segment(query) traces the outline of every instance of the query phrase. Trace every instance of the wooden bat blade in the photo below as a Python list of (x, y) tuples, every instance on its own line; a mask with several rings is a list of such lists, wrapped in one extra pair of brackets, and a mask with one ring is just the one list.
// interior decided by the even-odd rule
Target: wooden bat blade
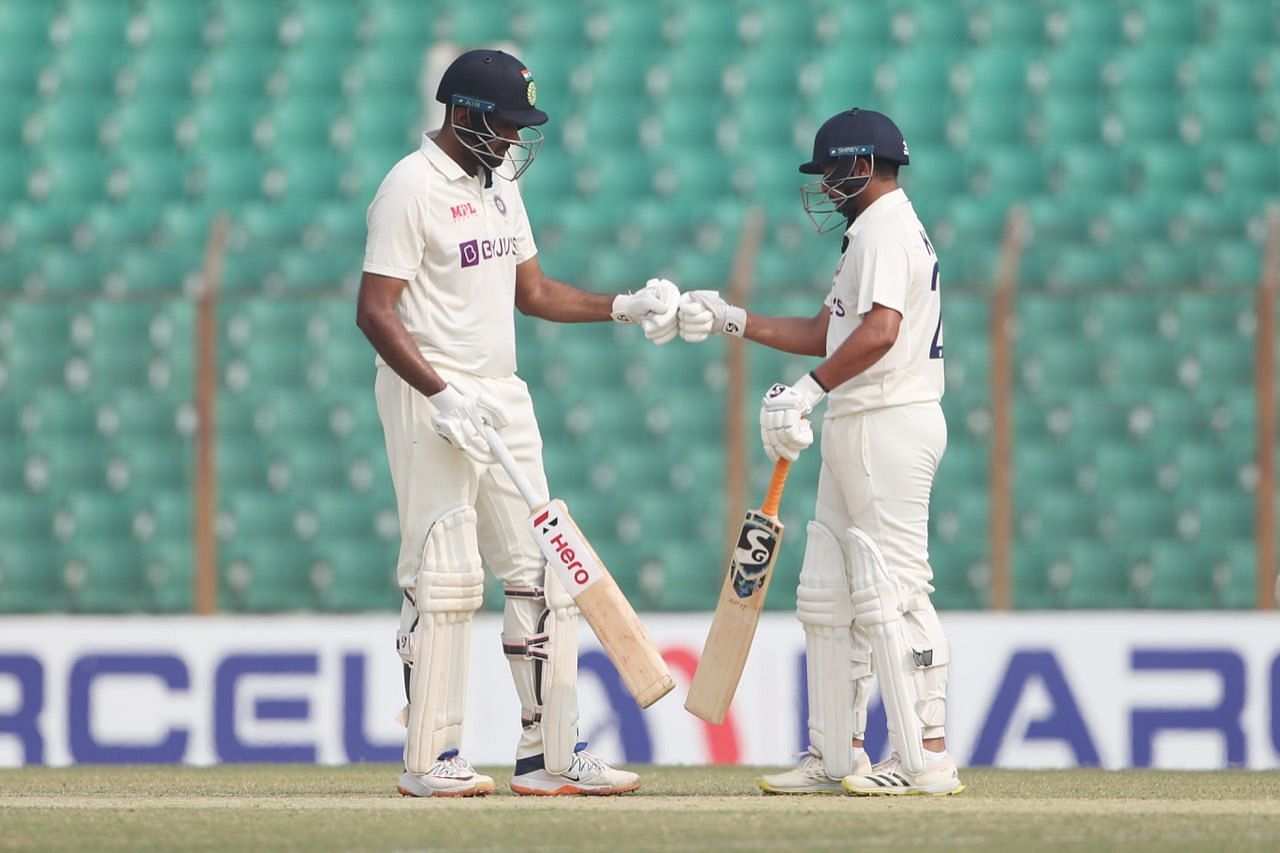
[(576, 525), (562, 500), (554, 499), (534, 510), (529, 519), (529, 524), (548, 563), (563, 583), (636, 702), (643, 708), (651, 705), (674, 688), (674, 681), (664, 660), (654, 645), (638, 616), (594, 550)]
[(710, 629), (685, 704), (687, 711), (715, 725), (723, 722), (738, 687), (758, 624), (785, 527), (775, 517), (753, 510), (747, 513), (721, 592)]

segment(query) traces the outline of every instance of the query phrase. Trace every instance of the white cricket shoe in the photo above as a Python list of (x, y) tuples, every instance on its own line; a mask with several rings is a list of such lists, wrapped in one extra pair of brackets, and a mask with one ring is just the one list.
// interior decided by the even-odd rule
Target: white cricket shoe
[(492, 778), (476, 772), (470, 763), (459, 755), (458, 750), (452, 749), (441, 754), (434, 765), (426, 773), (416, 774), (406, 771), (401, 776), (398, 785), (400, 795), (412, 797), (461, 797), (482, 796), (494, 792), (494, 782)]
[(638, 774), (609, 767), (605, 762), (587, 751), (585, 741), (576, 745), (568, 768), (562, 773), (553, 773), (545, 769), (541, 755), (519, 760), (510, 784), (511, 790), (518, 795), (549, 796), (591, 795), (602, 796), (628, 793), (637, 790), (640, 783)]
[(868, 773), (846, 776), (842, 781), (843, 791), (856, 796), (881, 796), (920, 795), (947, 796), (961, 793), (965, 789), (959, 778), (954, 758), (948, 753), (939, 758), (934, 758), (934, 753), (925, 749), (925, 770), (916, 776), (903, 769), (895, 753)]
[[(766, 775), (759, 780), (758, 785), (765, 794), (839, 794), (843, 792), (841, 780), (828, 775), (823, 759), (810, 748), (800, 755), (797, 765), (790, 770), (776, 774)], [(869, 773), (872, 765), (864, 752), (860, 752), (854, 770), (858, 773)]]

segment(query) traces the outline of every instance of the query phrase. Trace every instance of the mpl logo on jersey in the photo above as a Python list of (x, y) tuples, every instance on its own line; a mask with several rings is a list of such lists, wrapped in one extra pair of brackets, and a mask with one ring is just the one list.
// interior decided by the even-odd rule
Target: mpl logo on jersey
[(519, 237), (503, 237), (498, 239), (473, 240), (464, 242), (459, 245), (461, 268), (476, 267), (480, 262), (517, 253)]

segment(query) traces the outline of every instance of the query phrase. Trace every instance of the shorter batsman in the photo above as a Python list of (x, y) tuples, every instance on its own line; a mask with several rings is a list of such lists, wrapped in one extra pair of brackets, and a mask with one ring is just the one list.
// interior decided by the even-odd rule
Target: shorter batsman
[[(767, 318), (728, 304), (714, 291), (686, 292), (679, 307), (681, 337), (699, 342), (712, 333), (736, 334), (782, 351), (826, 358), (817, 368), (791, 385), (774, 384), (764, 396), (760, 411), (761, 438), (770, 460), (794, 459), (814, 441), (808, 415), (828, 397), (815, 519), (810, 523), (797, 595), (798, 615), (806, 634), (810, 746), (794, 769), (759, 780), (765, 793), (786, 794), (846, 792), (854, 795), (953, 794), (963, 790), (954, 760), (945, 749), (944, 728), (949, 647), (928, 594), (933, 591), (927, 545), (929, 491), (948, 438), (940, 401), (943, 391), (943, 350), (938, 261), (931, 241), (897, 179), (899, 167), (910, 163), (907, 145), (895, 123), (876, 111), (853, 109), (834, 115), (817, 131), (812, 158), (799, 171), (821, 177), (802, 189), (805, 209), (819, 233), (843, 225), (844, 247), (828, 297), (812, 318)], [(877, 677), (886, 708), (894, 755), (873, 768), (863, 747), (873, 675)]]

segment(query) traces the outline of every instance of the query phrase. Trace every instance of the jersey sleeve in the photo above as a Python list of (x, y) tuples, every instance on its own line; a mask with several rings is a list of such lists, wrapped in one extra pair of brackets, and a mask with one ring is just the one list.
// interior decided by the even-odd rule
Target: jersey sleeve
[(876, 303), (905, 314), (907, 288), (910, 278), (909, 256), (906, 248), (898, 241), (868, 240), (858, 246), (850, 263), (846, 264), (847, 273), (855, 278), (853, 285), (858, 296), (856, 311), (859, 316), (867, 314)]
[(419, 271), (426, 249), (425, 216), (422, 198), (415, 188), (405, 183), (395, 181), (394, 173), (383, 182), (367, 212), (367, 236), (363, 271), (406, 280), (413, 280)]

